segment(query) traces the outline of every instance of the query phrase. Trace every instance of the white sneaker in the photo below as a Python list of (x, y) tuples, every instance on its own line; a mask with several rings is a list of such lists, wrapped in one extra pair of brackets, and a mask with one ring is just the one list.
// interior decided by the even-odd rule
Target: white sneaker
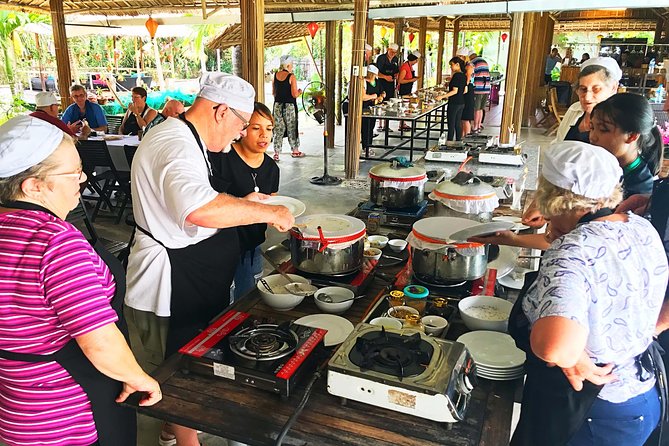
[(167, 434), (163, 432), (161, 432), (159, 436), (158, 441), (159, 446), (175, 446), (177, 442), (176, 437), (172, 435), (171, 434), (171, 438), (167, 438), (169, 434)]

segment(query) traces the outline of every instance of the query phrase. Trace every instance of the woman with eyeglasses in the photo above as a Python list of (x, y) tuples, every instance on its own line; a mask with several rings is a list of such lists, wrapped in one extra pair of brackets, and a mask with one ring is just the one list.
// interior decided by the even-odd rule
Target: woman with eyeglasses
[(134, 411), (118, 405), (135, 391), (144, 393), (140, 405), (153, 405), (162, 398), (159, 384), (139, 367), (127, 343), (127, 329), (121, 311), (125, 288), (125, 276), (119, 261), (98, 246), (92, 247), (78, 230), (64, 219), (79, 204), (80, 185), (87, 179), (72, 138), (53, 125), (33, 117), (19, 116), (0, 126), (0, 237), (3, 241), (0, 245), (0, 395), (0, 440), (11, 446), (46, 444), (57, 446), (126, 445), (136, 444), (136, 417)]

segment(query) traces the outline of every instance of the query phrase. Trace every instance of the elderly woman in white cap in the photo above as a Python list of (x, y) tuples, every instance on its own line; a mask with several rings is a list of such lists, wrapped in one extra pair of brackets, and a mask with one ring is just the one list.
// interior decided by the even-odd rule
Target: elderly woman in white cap
[[(365, 80), (365, 92), (363, 95), (363, 109), (369, 110), (370, 107), (383, 101), (385, 94), (378, 81), (377, 77), (379, 73), (379, 69), (374, 65), (368, 65)], [(372, 143), (375, 120), (374, 118), (363, 117), (361, 125), (361, 142), (365, 157), (368, 157), (375, 154), (369, 149)]]
[(545, 254), (538, 274), (528, 279), (509, 319), (509, 330), (517, 345), (527, 353), (525, 384), (519, 424), (512, 440), (511, 445), (611, 445), (642, 446), (660, 419), (660, 402), (654, 373), (647, 360), (669, 275), (665, 253), (659, 235), (648, 221), (633, 214), (615, 214), (613, 210), (622, 198), (619, 182), (622, 171), (616, 158), (606, 150), (581, 142), (569, 141), (552, 145), (544, 154), (544, 163), (537, 193), (538, 206), (552, 225), (547, 237), (551, 244)]
[(135, 391), (145, 392), (140, 405), (153, 405), (161, 399), (160, 386), (137, 363), (126, 341), (127, 329), (121, 311), (125, 287), (125, 277), (121, 263), (99, 246), (92, 247), (81, 232), (65, 220), (68, 213), (78, 205), (80, 185), (86, 180), (73, 139), (48, 122), (29, 116), (19, 116), (0, 126), (0, 239), (0, 305), (3, 309), (0, 321), (0, 385), (3, 397), (0, 401), (0, 440), (13, 446), (43, 444), (62, 446), (83, 446), (103, 444), (129, 445), (136, 443), (136, 420), (134, 411), (117, 405)]
[[(388, 46), (386, 53), (378, 55), (375, 64), (378, 68), (378, 82), (383, 92), (385, 92), (385, 99), (395, 98), (396, 80), (399, 70), (399, 60), (397, 56), (399, 49), (398, 44), (393, 43)], [(383, 131), (388, 124), (388, 120), (380, 120), (378, 130)], [(389, 127), (387, 131), (392, 131)]]
[(293, 72), (293, 59), (289, 56), (282, 56), (280, 69), (274, 76), (272, 91), (275, 98), (273, 110), (275, 124), (273, 140), (274, 150), (274, 160), (278, 162), (281, 151), (284, 137), (287, 136), (291, 147), (291, 156), (294, 158), (304, 157), (304, 153), (299, 150), (300, 144), (298, 129), (298, 115), (296, 98), (302, 94), (302, 90), (297, 87), (297, 82)]

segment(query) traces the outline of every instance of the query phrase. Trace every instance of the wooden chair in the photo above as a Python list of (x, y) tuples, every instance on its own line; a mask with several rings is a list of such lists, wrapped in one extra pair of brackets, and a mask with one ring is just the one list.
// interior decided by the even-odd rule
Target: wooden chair
[(124, 153), (129, 167), (131, 168), (133, 159), (138, 147), (133, 145), (124, 145)]
[(549, 109), (551, 114), (555, 117), (556, 121), (551, 128), (550, 128), (543, 134), (547, 135), (551, 135), (557, 132), (557, 130), (567, 110), (567, 109), (559, 105), (557, 95), (557, 90), (554, 86), (549, 89)]
[(106, 115), (107, 122), (108, 124), (108, 128), (107, 133), (110, 134), (118, 134), (119, 128), (121, 125), (123, 120), (123, 116), (117, 115)]
[(550, 109), (550, 99), (549, 94), (550, 94), (548, 86), (544, 85), (545, 86), (539, 86), (535, 94), (537, 101), (536, 110), (540, 111), (543, 117), (536, 124), (537, 127), (543, 126), (547, 125), (553, 116)]
[(92, 222), (82, 198), (80, 197), (78, 206), (68, 214), (66, 220), (81, 231), (92, 245), (99, 241), (110, 253), (115, 255), (128, 246), (128, 242), (107, 239), (99, 236)]

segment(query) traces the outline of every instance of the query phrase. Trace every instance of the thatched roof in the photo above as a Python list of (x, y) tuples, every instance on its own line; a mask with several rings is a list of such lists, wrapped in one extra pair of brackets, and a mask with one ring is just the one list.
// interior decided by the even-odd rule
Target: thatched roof
[[(265, 23), (265, 47), (271, 47), (301, 40), (305, 36), (309, 34), (304, 23)], [(223, 50), (232, 46), (241, 44), (241, 24), (236, 24), (228, 27), (206, 45), (212, 50), (219, 49)], [(319, 22), (319, 27), (324, 28), (325, 24)]]

